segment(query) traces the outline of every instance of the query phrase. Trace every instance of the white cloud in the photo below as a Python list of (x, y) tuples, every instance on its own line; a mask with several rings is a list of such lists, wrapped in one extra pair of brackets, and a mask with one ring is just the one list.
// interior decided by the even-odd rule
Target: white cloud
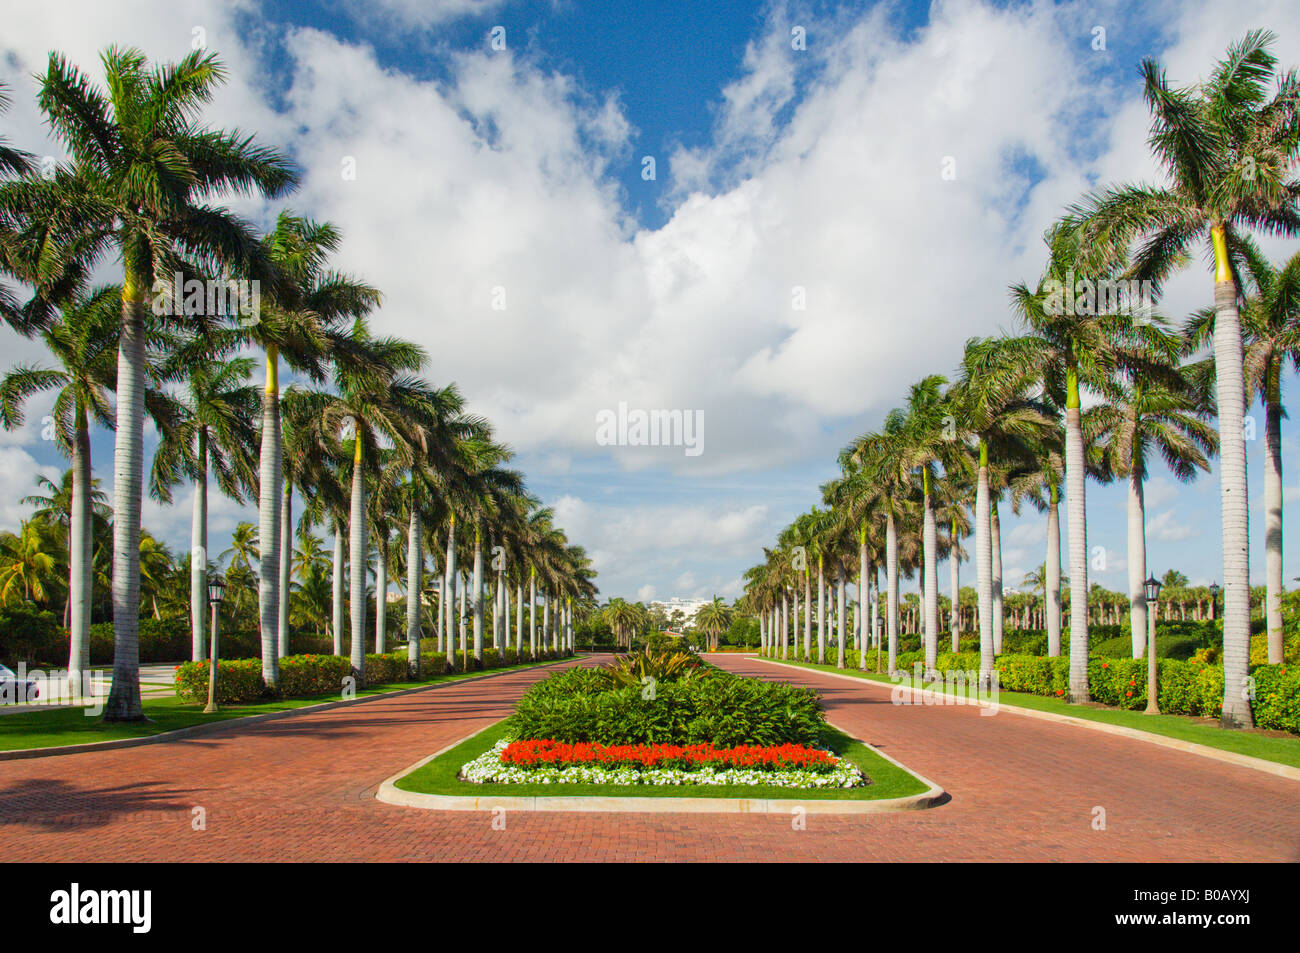
[(1180, 541), (1190, 539), (1200, 535), (1200, 530), (1193, 526), (1178, 521), (1175, 509), (1168, 509), (1147, 520), (1146, 532), (1148, 539), (1163, 541)]

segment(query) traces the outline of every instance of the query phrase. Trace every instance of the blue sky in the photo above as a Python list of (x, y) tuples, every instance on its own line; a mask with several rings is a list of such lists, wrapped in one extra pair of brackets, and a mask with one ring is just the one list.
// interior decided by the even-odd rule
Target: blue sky
[[(595, 556), (605, 597), (736, 596), (741, 575), (788, 520), (815, 503), (842, 444), (877, 423), (923, 373), (952, 371), (967, 337), (1010, 327), (1005, 287), (1038, 275), (1042, 232), (1066, 205), (1100, 182), (1151, 177), (1136, 67), (1144, 54), (1162, 57), (1175, 81), (1194, 82), (1236, 33), (1256, 24), (1276, 29), (1283, 63), (1300, 64), (1300, 11), (1280, 0), (1240, 4), (1228, 29), (1212, 3), (512, 3), (489, 0), (337, 0), (320, 4), (142, 0), (133, 19), (88, 3), (40, 3), (8, 14), (0, 70), (19, 100), (4, 121), (8, 137), (35, 152), (56, 155), (30, 103), (31, 74), (54, 48), (93, 70), (96, 51), (113, 42), (138, 44), (155, 59), (181, 56), (198, 35), (231, 66), (231, 82), (212, 105), (212, 118), (292, 151), (306, 173), (292, 208), (338, 223), (345, 236), (340, 266), (369, 278), (387, 294), (375, 325), (416, 339), (429, 350), (432, 381), (458, 380), (473, 407), (496, 420), (535, 492), (557, 507), (564, 527)], [(1207, 582), (1219, 573), (1216, 479), (1178, 488), (1160, 471), (1149, 488), (1149, 564)], [(703, 413), (704, 453), (690, 458), (678, 448), (604, 447), (594, 439), (596, 414), (620, 404)], [(27, 428), (0, 436), (0, 482), (6, 526), (20, 519), (33, 472), (60, 466), (33, 409)], [(1123, 488), (1089, 488), (1090, 544), (1106, 547), (1109, 567), (1097, 580), (1122, 590), (1125, 533)], [(1033, 513), (1003, 524), (1007, 585), (1042, 561), (1042, 519)], [(179, 549), (187, 545), (189, 494), (182, 489), (175, 508), (148, 507), (145, 523)], [(1166, 306), (1177, 317), (1208, 300), (1210, 281), (1198, 266), (1170, 286)], [(212, 549), (251, 510), (215, 503)], [(94, 436), (98, 476), (111, 484), (111, 433)], [(239, 211), (265, 226), (280, 206), (241, 200)], [(12, 360), (41, 360), (40, 349), (5, 332)], [(1260, 441), (1251, 444), (1253, 513), (1258, 516)], [(1291, 424), (1284, 425), (1286, 465), (1296, 458)], [(1296, 242), (1271, 242), (1275, 258), (1295, 253)], [(1300, 498), (1300, 471), (1287, 477), (1288, 497)], [(506, 49), (489, 44), (495, 26), (505, 27)], [(644, 156), (656, 160), (655, 180), (643, 179)], [(338, 173), (347, 158), (359, 172), (352, 181)], [(804, 49), (792, 49), (793, 29), (803, 28)], [(956, 180), (939, 175), (951, 158)]]

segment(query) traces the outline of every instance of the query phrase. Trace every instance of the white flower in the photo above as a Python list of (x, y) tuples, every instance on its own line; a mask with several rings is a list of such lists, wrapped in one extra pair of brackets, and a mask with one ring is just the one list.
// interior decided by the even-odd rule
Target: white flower
[(625, 786), (648, 785), (746, 786), (763, 785), (796, 788), (853, 788), (871, 783), (856, 766), (843, 759), (837, 759), (833, 768), (827, 773), (794, 768), (769, 771), (751, 769), (702, 767), (695, 770), (668, 768), (605, 767), (598, 765), (575, 765), (564, 767), (549, 765), (526, 768), (501, 763), (500, 756), (510, 740), (503, 739), (481, 755), (462, 766), (461, 777), (468, 782), (505, 784), (518, 783), (564, 784), (585, 783)]

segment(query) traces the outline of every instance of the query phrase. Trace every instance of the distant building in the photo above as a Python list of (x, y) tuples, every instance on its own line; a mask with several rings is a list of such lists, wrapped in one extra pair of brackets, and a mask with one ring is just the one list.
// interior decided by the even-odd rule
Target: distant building
[(710, 600), (696, 599), (673, 598), (666, 601), (652, 601), (647, 606), (652, 610), (657, 608), (661, 610), (671, 619), (674, 612), (682, 612), (683, 624), (689, 623), (694, 617), (697, 611), (702, 607), (709, 604)]

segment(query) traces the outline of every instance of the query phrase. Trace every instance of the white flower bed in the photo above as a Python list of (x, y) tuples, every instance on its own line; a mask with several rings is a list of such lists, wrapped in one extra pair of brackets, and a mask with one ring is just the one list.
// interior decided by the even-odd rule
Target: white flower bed
[(817, 772), (804, 769), (763, 770), (745, 769), (717, 769), (706, 767), (691, 771), (673, 768), (608, 767), (599, 765), (545, 766), (526, 768), (503, 764), (499, 757), (510, 741), (502, 739), (489, 750), (461, 767), (461, 779), (477, 783), (503, 783), (643, 785), (691, 785), (714, 786), (739, 785), (766, 785), (793, 788), (853, 788), (869, 783), (860, 770), (848, 760), (840, 758), (829, 772)]

